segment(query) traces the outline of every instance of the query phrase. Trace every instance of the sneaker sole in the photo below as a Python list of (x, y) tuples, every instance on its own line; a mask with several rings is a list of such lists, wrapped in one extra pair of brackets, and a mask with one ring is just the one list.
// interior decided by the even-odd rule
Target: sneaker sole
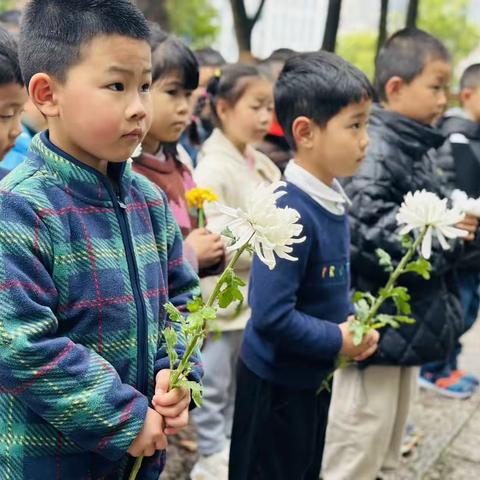
[(473, 394), (473, 392), (455, 392), (451, 391), (441, 388), (425, 379), (418, 377), (417, 380), (418, 385), (422, 388), (433, 391), (443, 396), (456, 399), (466, 399), (470, 398)]

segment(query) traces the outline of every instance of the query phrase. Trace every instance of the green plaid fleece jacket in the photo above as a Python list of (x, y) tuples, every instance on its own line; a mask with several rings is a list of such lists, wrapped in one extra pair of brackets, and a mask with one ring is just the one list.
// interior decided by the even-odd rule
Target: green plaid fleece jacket
[[(35, 480), (120, 479), (128, 475), (132, 462), (125, 453), (141, 429), (154, 388), (155, 372), (169, 367), (162, 334), (167, 321), (163, 305), (168, 301), (182, 308), (198, 292), (198, 279), (183, 258), (181, 234), (171, 214), (164, 194), (148, 180), (132, 172), (129, 163), (110, 164), (109, 176), (117, 179), (115, 189), (108, 178), (57, 149), (44, 133), (34, 138), (28, 160), (4, 179), (0, 185), (0, 480), (31, 479)], [(163, 466), (164, 454), (160, 452), (146, 460), (138, 478), (157, 480)], [(197, 352), (197, 366), (192, 375), (196, 381), (202, 376)]]

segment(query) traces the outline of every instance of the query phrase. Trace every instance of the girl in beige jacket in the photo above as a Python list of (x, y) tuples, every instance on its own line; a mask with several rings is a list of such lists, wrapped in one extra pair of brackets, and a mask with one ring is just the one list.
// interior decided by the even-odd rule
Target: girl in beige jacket
[[(273, 111), (273, 85), (256, 67), (237, 64), (224, 67), (222, 72), (210, 82), (208, 89), (211, 99), (211, 108), (217, 128), (205, 143), (200, 153), (198, 165), (194, 175), (197, 184), (203, 188), (209, 188), (217, 194), (221, 203), (233, 208), (244, 208), (249, 194), (261, 183), (269, 183), (280, 180), (280, 171), (266, 156), (254, 149), (251, 145), (261, 141), (269, 129)], [(219, 339), (209, 338), (203, 351), (204, 383), (203, 407), (193, 412), (193, 418), (197, 429), (200, 458), (191, 474), (192, 480), (226, 480), (228, 476), (228, 460), (229, 442), (235, 395), (235, 367), (244, 327), (251, 314), (247, 302), (248, 284), (244, 289), (245, 302), (240, 306), (236, 305), (219, 312), (218, 324), (222, 332)], [(209, 229), (215, 232), (221, 232), (228, 221), (213, 205), (206, 205)], [(246, 253), (237, 264), (236, 272), (247, 284), (251, 265), (251, 257)], [(202, 280), (202, 293), (206, 298), (211, 293), (218, 277), (210, 277)]]

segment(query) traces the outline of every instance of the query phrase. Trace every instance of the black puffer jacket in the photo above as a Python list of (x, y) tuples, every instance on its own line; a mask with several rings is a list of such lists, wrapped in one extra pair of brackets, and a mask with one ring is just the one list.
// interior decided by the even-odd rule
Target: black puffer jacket
[[(449, 194), (455, 189), (463, 190), (472, 198), (480, 198), (480, 124), (472, 121), (467, 118), (461, 109), (456, 108), (449, 111), (440, 121), (438, 126), (442, 134), (446, 136), (448, 140), (438, 149), (437, 162), (444, 180), (444, 184)], [(457, 266), (460, 270), (480, 271), (480, 236), (477, 232), (476, 242), (466, 243), (463, 255), (458, 259)]]
[(471, 197), (476, 198), (480, 197), (480, 124), (472, 121), (465, 117), (463, 111), (457, 108), (449, 111), (439, 122), (438, 127), (441, 132), (448, 140), (442, 145), (438, 151), (438, 164), (441, 169), (446, 181), (448, 189), (452, 190), (456, 188), (463, 190)]
[[(369, 127), (370, 143), (365, 161), (356, 176), (345, 183), (346, 191), (353, 203), (350, 210), (352, 247), (352, 281), (355, 289), (375, 293), (386, 283), (387, 276), (379, 264), (374, 250), (381, 248), (388, 252), (397, 262), (404, 254), (399, 241), (396, 215), (406, 192), (424, 189), (445, 196), (431, 150), (438, 148), (445, 138), (437, 131), (375, 105)], [(431, 361), (444, 359), (450, 353), (463, 329), (462, 313), (458, 295), (455, 269), (453, 263), (462, 242), (457, 242), (449, 254), (434, 246), (431, 259), (433, 270), (431, 280), (427, 282), (416, 276), (405, 277), (403, 283), (411, 290), (413, 315), (416, 320), (415, 325), (403, 325), (398, 329), (386, 328), (382, 331), (378, 352), (367, 362), (388, 365), (420, 365)], [(384, 312), (390, 313), (388, 305)]]

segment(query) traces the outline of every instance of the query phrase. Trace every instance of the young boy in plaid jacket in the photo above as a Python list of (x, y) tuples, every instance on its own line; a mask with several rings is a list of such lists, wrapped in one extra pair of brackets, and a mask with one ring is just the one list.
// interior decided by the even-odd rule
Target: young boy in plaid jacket
[[(188, 423), (189, 393), (183, 390), (167, 391), (170, 374), (162, 332), (166, 324), (164, 305), (168, 300), (181, 308), (198, 290), (197, 277), (183, 259), (181, 234), (172, 217), (164, 194), (146, 179), (133, 173), (128, 159), (149, 128), (151, 119), (150, 89), (151, 79), (151, 58), (146, 21), (140, 11), (127, 0), (31, 0), (24, 15), (20, 41), (20, 64), (32, 100), (47, 119), (49, 130), (34, 138), (29, 158), (1, 183), (0, 191), (0, 463), (0, 479), (119, 479), (129, 475), (134, 457), (147, 456), (138, 478), (157, 480), (163, 466), (166, 437)], [(193, 370), (192, 379), (200, 379), (200, 367)]]

